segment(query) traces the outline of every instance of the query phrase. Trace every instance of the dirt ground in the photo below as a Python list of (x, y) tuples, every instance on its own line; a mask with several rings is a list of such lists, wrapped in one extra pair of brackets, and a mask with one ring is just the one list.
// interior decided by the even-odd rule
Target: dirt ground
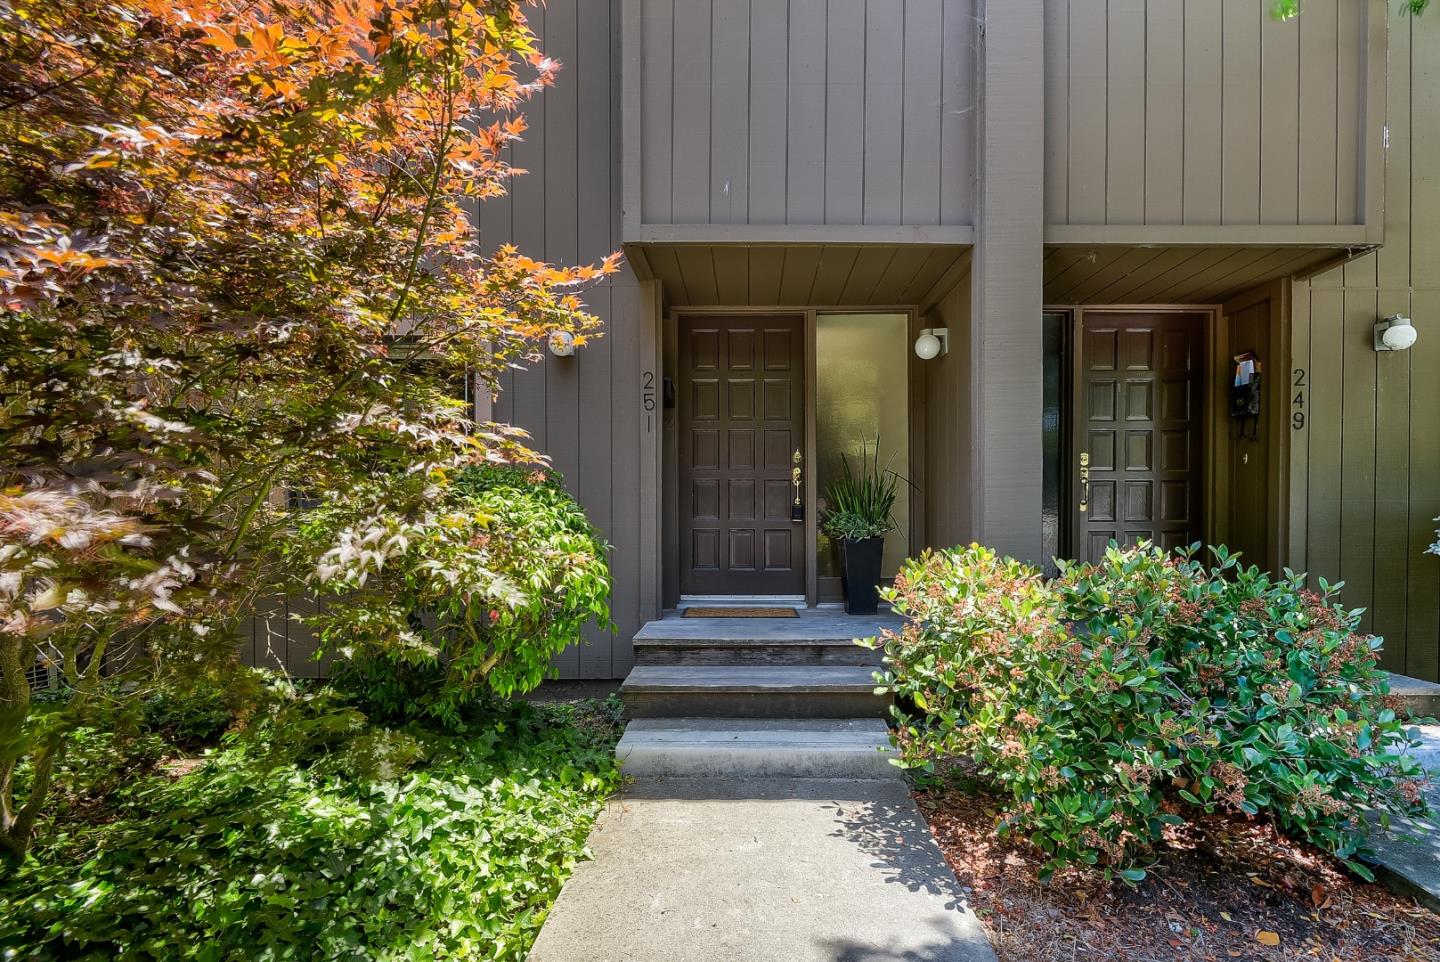
[(998, 811), (993, 798), (949, 789), (917, 792), (916, 798), (947, 858), (988, 931), (1001, 962), (1197, 962), (1201, 960), (1317, 960), (1337, 962), (1440, 962), (1440, 916), (1344, 872), (1335, 862), (1310, 847), (1289, 842), (1264, 823), (1227, 817), (1210, 818), (1174, 831), (1146, 879), (1133, 889), (1118, 882), (1108, 886), (1093, 873), (1063, 872), (1044, 885), (1036, 878), (1043, 859), (1027, 846), (1000, 839), (993, 833)]

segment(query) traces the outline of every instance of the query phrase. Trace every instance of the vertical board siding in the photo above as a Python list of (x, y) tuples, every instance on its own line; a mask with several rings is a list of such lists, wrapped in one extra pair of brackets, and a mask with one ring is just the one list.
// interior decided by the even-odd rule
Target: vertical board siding
[[(1432, 228), (1440, 214), (1440, 124), (1435, 111), (1422, 109), (1440, 83), (1440, 17), (1402, 18), (1391, 26), (1392, 50), (1404, 43), (1408, 49), (1409, 80), (1405, 102), (1409, 105), (1408, 178), (1400, 182), (1399, 164), (1387, 170), (1387, 189), (1393, 191), (1386, 215), (1404, 210), (1409, 231), (1408, 241), (1413, 318), (1440, 318), (1440, 232)], [(1440, 558), (1419, 553), (1423, 546), (1435, 541), (1435, 517), (1440, 514), (1440, 445), (1436, 412), (1440, 412), (1440, 340), (1433, 322), (1421, 329), (1431, 336), (1410, 351), (1410, 490), (1406, 648), (1406, 674), (1435, 679), (1440, 658)], [(1403, 76), (1392, 65), (1390, 90), (1400, 87)], [(1400, 126), (1401, 115), (1390, 114), (1391, 126)]]
[(1337, 163), (1338, 126), (1336, 122), (1337, 88), (1334, 69), (1338, 47), (1338, 13), (1340, 4), (1350, 0), (1308, 0), (1305, 17), (1300, 18), (1299, 98), (1298, 137), (1307, 147), (1300, 152), (1297, 190), (1299, 222), (1303, 224), (1333, 224), (1338, 221), (1334, 193)]
[(1182, 97), (1184, 124), (1184, 145), (1182, 197), (1183, 224), (1211, 225), (1220, 223), (1222, 190), (1222, 158), (1223, 154), (1221, 81), (1223, 48), (1218, 3), (1204, 3), (1186, 0), (1184, 30), (1184, 89)]
[(828, 0), (825, 22), (827, 27), (825, 101), (825, 155), (823, 161), (825, 184), (825, 202), (819, 223), (863, 223), (865, 120), (866, 0)]
[[(786, 181), (784, 187), (784, 206), (779, 215), (784, 223), (816, 224), (824, 222), (826, 184), (827, 62), (828, 29), (826, 0), (789, 0), (789, 17), (786, 34), (788, 49), (786, 92)], [(657, 218), (654, 223), (667, 222)]]
[(1260, 93), (1260, 195), (1259, 222), (1269, 224), (1298, 224), (1297, 170), (1300, 156), (1298, 99), (1299, 93), (1300, 28), (1296, 23), (1277, 21), (1263, 11), (1260, 20), (1260, 57), (1262, 69)]
[(1077, 225), (1353, 225), (1365, 223), (1364, 151), (1367, 69), (1367, 16), (1372, 0), (1307, 0), (1304, 16), (1283, 23), (1270, 17), (1270, 5), (1252, 0), (1045, 0), (1046, 174), (1046, 223)]
[[(1069, 96), (1067, 101), (1069, 142), (1062, 170), (1068, 170), (1068, 214), (1065, 223), (1104, 224), (1105, 220), (1108, 107), (1106, 36), (1107, 31), (1106, 0), (1073, 0), (1069, 4)], [(1047, 170), (1047, 179), (1059, 174), (1060, 170)]]
[(1358, 144), (1364, 128), (1363, 56), (1352, 57), (1345, 54), (1350, 50), (1363, 49), (1365, 41), (1364, 21), (1367, 3), (1353, 0), (1341, 0), (1337, 19), (1337, 49), (1339, 53), (1335, 62), (1335, 83), (1337, 94), (1337, 172), (1335, 188), (1337, 223), (1356, 223), (1361, 217), (1361, 180), (1364, 175), (1361, 161), (1362, 151), (1350, 145)]
[[(905, 65), (905, 22), (908, 3), (867, 2), (865, 24), (863, 166), (863, 224), (900, 224), (902, 184), (902, 159), (904, 144), (903, 76)], [(928, 160), (938, 166), (938, 147)]]
[(927, 547), (943, 548), (965, 544), (975, 537), (970, 516), (971, 467), (970, 418), (969, 413), (970, 351), (955, 349), (955, 345), (967, 343), (971, 336), (970, 263), (966, 263), (953, 288), (938, 299), (923, 321), (948, 328), (952, 349), (941, 357), (923, 365), (925, 400), (924, 429), (925, 476), (928, 482), (923, 491)]
[(1105, 212), (1106, 221), (1124, 224), (1143, 223), (1145, 218), (1146, 124), (1146, 68), (1147, 28), (1145, 0), (1108, 0), (1105, 43), (1129, 51), (1135, 51), (1135, 56), (1106, 58), (1106, 89)]
[(641, 110), (654, 134), (641, 145), (641, 208), (643, 221), (668, 223), (672, 216), (672, 178), (673, 162), (672, 123), (674, 104), (673, 59), (675, 32), (673, 0), (642, 0), (642, 47), (650, 53), (641, 62)]
[[(786, 215), (788, 108), (787, 92), (789, 71), (788, 3), (777, 2), (753, 6), (751, 11), (749, 111), (748, 205), (746, 221), (753, 223), (783, 223)], [(808, 32), (819, 34), (819, 24), (807, 25)]]
[(943, 5), (941, 0), (912, 0), (905, 5), (903, 47), (903, 92), (901, 198), (899, 222), (906, 224), (940, 224), (940, 170), (943, 85)]
[(642, 224), (966, 225), (973, 211), (975, 0), (641, 0), (640, 206)]
[(1184, 0), (1150, 0), (1146, 5), (1144, 94), (1145, 108), (1143, 170), (1145, 223), (1183, 223), (1184, 133), (1185, 103)]
[[(1440, 114), (1415, 109), (1440, 80), (1440, 19), (1392, 17), (1389, 29), (1385, 246), (1380, 251), (1295, 285), (1292, 307), (1291, 368), (1307, 372), (1306, 427), (1290, 434), (1290, 565), (1318, 580), (1343, 581), (1342, 602), (1364, 610), (1364, 628), (1384, 638), (1383, 667), (1417, 677), (1440, 681), (1440, 558), (1424, 553), (1434, 538), (1440, 506), (1440, 333), (1431, 321), (1440, 315), (1440, 233), (1423, 227), (1440, 218)], [(1309, 163), (1301, 151), (1300, 216), (1327, 222), (1337, 211), (1343, 219), (1358, 190), (1355, 161)], [(1301, 129), (1326, 112), (1327, 93), (1307, 93), (1306, 50), (1331, 47), (1356, 33), (1349, 3), (1317, 0), (1307, 6), (1301, 23), (1318, 13), (1315, 26), (1301, 33)], [(1411, 351), (1376, 354), (1371, 343), (1374, 320), (1398, 312), (1415, 317), (1420, 336)], [(1306, 207), (1305, 181), (1328, 186), (1333, 202)]]
[[(1222, 58), (1221, 110), (1222, 116), (1221, 184), (1222, 188), (1221, 224), (1260, 224), (1261, 95), (1262, 75), (1260, 29), (1268, 14), (1265, 6), (1252, 0), (1223, 0), (1217, 5), (1221, 18)], [(1299, 30), (1293, 21), (1286, 25), (1289, 29)], [(1198, 96), (1206, 96), (1206, 91), (1196, 91)]]
[(976, 25), (975, 0), (942, 0), (942, 64), (940, 168), (940, 224), (970, 224), (973, 220), (976, 173), (974, 169), (976, 101), (974, 78), (976, 73)]
[[(749, 0), (711, 0), (710, 132), (708, 141), (710, 149), (709, 216), (705, 222), (726, 224), (747, 222), (749, 190), (750, 32)], [(677, 118), (677, 124), (683, 125), (683, 118)]]
[(1056, 176), (1047, 176), (1045, 180), (1044, 211), (1046, 223), (1067, 223), (1069, 174), (1066, 158), (1069, 148), (1069, 90), (1070, 4), (1047, 3), (1045, 7), (1045, 48), (1044, 67), (1045, 101), (1045, 153), (1047, 170), (1061, 172)]
[(712, 68), (711, 53), (712, 10), (710, 0), (687, 0), (673, 4), (673, 41), (663, 56), (671, 60), (672, 112), (669, 118), (654, 118), (671, 128), (668, 145), (655, 133), (647, 133), (645, 129), (653, 121), (649, 114), (642, 118), (642, 141), (646, 156), (653, 151), (670, 155), (672, 192), (671, 197), (672, 221), (679, 223), (707, 223), (710, 217)]

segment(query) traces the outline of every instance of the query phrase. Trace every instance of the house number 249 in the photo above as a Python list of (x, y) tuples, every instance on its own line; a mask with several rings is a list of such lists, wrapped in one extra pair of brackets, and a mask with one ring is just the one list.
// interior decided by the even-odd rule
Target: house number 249
[(1307, 415), (1305, 410), (1306, 402), (1306, 394), (1308, 387), (1306, 371), (1297, 367), (1293, 372), (1293, 387), (1295, 392), (1292, 398), (1292, 428), (1297, 431), (1301, 430), (1305, 427)]
[(657, 402), (656, 379), (653, 371), (645, 371), (642, 375), (642, 407), (645, 413), (647, 434), (654, 431), (654, 416)]

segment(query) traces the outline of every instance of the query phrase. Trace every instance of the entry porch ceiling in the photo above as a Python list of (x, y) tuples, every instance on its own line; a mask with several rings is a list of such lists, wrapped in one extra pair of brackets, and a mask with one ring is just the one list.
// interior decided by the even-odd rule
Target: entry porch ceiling
[(1044, 263), (1044, 297), (1046, 305), (1195, 304), (1218, 304), (1261, 283), (1290, 275), (1307, 276), (1365, 252), (1368, 248), (1238, 245), (1073, 245), (1047, 245)]
[(961, 272), (971, 250), (968, 245), (926, 244), (892, 245), (823, 243), (819, 244), (628, 244), (625, 251), (638, 277), (661, 280), (667, 304), (674, 307), (843, 307), (920, 305), (940, 285)]

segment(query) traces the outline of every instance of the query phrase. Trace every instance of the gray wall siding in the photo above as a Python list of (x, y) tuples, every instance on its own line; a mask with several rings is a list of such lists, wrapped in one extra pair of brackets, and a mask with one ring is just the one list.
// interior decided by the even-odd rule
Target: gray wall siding
[(949, 351), (942, 357), (924, 363), (924, 423), (925, 485), (924, 496), (925, 545), (938, 548), (967, 544), (976, 536), (971, 516), (972, 458), (970, 403), (971, 357), (968, 347), (971, 337), (971, 305), (970, 272), (968, 262), (953, 288), (940, 297), (922, 319), (927, 326), (948, 328)]
[(1045, 222), (1054, 225), (1360, 225), (1366, 222), (1365, 174), (1369, 23), (1377, 0), (1307, 0), (1301, 18), (1276, 22), (1262, 0), (1045, 0), (1046, 156)]
[(775, 224), (796, 225), (969, 225), (973, 206), (974, 4), (972, 0), (639, 0), (641, 63), (639, 143), (627, 147), (640, 153), (640, 220), (645, 225)]
[[(642, 524), (645, 507), (642, 479), (646, 450), (653, 450), (656, 426), (644, 424), (641, 387), (644, 371), (659, 372), (642, 291), (629, 268), (583, 296), (588, 305), (605, 323), (604, 336), (590, 342), (571, 359), (550, 356), (506, 376), (493, 416), (530, 431), (533, 447), (545, 455), (612, 546), (614, 632), (592, 625), (585, 632), (587, 644), (568, 649), (557, 661), (563, 678), (622, 678), (630, 666), (629, 638), (650, 615), (656, 599), (642, 587), (655, 565)], [(514, 242), (526, 253), (560, 264), (593, 263), (620, 247), (620, 54), (621, 0), (553, 0), (529, 12), (545, 53), (564, 65), (556, 84), (525, 110), (530, 127), (522, 142), (514, 146), (513, 164), (530, 172), (515, 178), (510, 196), (480, 205), (479, 222), (483, 248)]]
[[(1293, 286), (1290, 412), (1306, 412), (1304, 429), (1290, 431), (1289, 566), (1346, 585), (1341, 596), (1348, 607), (1365, 607), (1364, 628), (1385, 638), (1384, 667), (1422, 678), (1440, 679), (1440, 558), (1425, 554), (1440, 515), (1440, 319), (1440, 188), (1440, 115), (1431, 106), (1436, 78), (1440, 76), (1440, 17), (1390, 19), (1388, 98), (1390, 141), (1387, 159), (1385, 244), (1382, 250)], [(1420, 338), (1408, 352), (1376, 354), (1371, 343), (1374, 319), (1395, 313), (1414, 316)], [(1296, 370), (1305, 372), (1305, 390), (1293, 385)], [(1318, 176), (1301, 158), (1302, 177)]]

